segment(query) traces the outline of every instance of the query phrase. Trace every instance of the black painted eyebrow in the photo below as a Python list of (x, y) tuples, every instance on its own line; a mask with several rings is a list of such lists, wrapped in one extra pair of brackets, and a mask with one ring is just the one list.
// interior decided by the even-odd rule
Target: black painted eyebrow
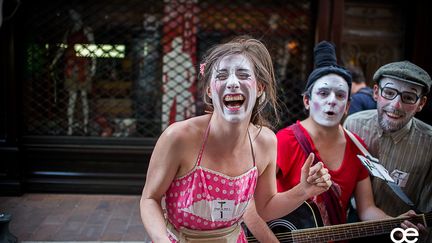
[(215, 71), (218, 73), (226, 73), (229, 71), (225, 68), (221, 69)]
[[(317, 91), (319, 92), (320, 91), (328, 91), (332, 90), (332, 88), (322, 87), (320, 89), (319, 87)], [(345, 94), (349, 93), (348, 92), (341, 88), (338, 88), (334, 91), (338, 93), (343, 92)]]
[(252, 70), (244, 68), (240, 68), (238, 69), (237, 70), (237, 71), (244, 72), (249, 72)]
[(415, 91), (416, 95), (418, 93), (416, 92), (421, 92), (422, 88), (420, 88), (420, 91), (412, 87), (411, 90)]

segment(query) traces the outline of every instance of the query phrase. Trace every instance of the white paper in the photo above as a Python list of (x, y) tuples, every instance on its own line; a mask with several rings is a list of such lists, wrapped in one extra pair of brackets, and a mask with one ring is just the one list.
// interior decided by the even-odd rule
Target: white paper
[(370, 173), (372, 175), (381, 179), (385, 181), (389, 181), (394, 183), (394, 182), (393, 178), (389, 175), (388, 171), (380, 164), (378, 159), (371, 157), (369, 157), (367, 158), (361, 155), (357, 155), (357, 156)]
[(393, 178), (395, 182), (399, 187), (404, 188), (409, 178), (410, 173), (404, 172), (396, 169), (390, 174), (392, 178)]
[(233, 200), (215, 200), (211, 202), (212, 207), (211, 212), (212, 221), (228, 219), (231, 219), (233, 215), (235, 206), (235, 201)]

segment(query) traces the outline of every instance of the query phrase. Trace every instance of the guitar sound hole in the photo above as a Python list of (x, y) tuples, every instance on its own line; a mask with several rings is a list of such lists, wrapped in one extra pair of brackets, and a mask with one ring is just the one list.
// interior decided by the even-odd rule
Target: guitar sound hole
[(268, 223), (269, 228), (276, 234), (277, 233), (284, 233), (289, 232), (293, 230), (296, 230), (297, 228), (294, 224), (287, 220), (281, 219), (276, 219), (278, 220), (273, 220), (269, 222)]

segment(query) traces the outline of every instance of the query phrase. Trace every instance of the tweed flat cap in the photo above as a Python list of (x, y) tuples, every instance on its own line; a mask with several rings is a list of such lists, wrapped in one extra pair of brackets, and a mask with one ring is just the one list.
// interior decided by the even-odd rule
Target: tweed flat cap
[(432, 81), (429, 75), (426, 71), (414, 64), (408, 61), (402, 61), (398, 62), (395, 62), (387, 64), (379, 68), (375, 73), (372, 79), (377, 83), (384, 77), (394, 78), (395, 79), (415, 84), (420, 85), (425, 87), (426, 94), (429, 93), (431, 87)]

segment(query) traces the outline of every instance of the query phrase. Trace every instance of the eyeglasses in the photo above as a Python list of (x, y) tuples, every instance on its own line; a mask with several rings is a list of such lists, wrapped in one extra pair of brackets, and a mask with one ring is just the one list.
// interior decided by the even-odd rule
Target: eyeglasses
[(381, 87), (380, 85), (381, 92), (381, 96), (386, 99), (388, 100), (392, 100), (396, 98), (396, 96), (400, 95), (402, 102), (406, 104), (415, 104), (418, 100), (420, 98), (416, 93), (404, 91), (405, 92), (400, 92), (397, 90), (393, 88), (387, 87)]

